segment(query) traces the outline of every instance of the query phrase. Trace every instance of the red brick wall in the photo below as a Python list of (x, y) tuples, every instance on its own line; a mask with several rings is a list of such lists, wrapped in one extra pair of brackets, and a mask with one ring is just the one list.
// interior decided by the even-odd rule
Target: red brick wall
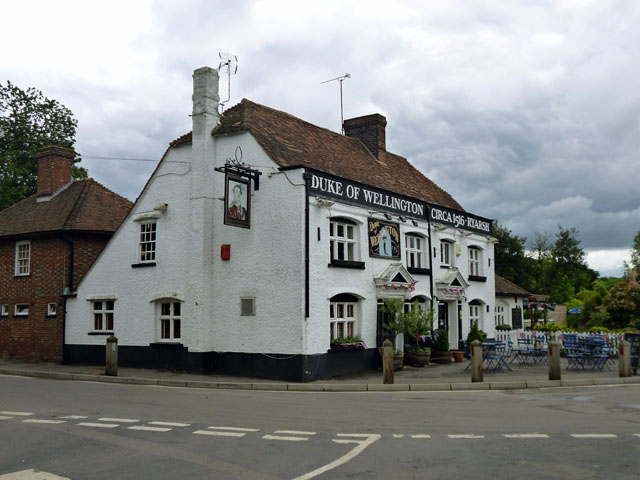
[[(0, 304), (9, 304), (9, 316), (0, 317), (0, 357), (30, 360), (62, 361), (63, 333), (63, 321), (64, 315), (62, 294), (69, 283), (70, 248), (68, 244), (56, 236), (13, 239), (0, 239)], [(109, 236), (84, 234), (66, 235), (74, 244), (74, 286), (75, 288), (105, 246)], [(30, 276), (14, 277), (15, 242), (26, 239), (31, 240), (31, 255)], [(26, 318), (13, 316), (15, 303), (30, 303), (29, 314)], [(47, 317), (47, 303), (57, 303), (57, 316)]]

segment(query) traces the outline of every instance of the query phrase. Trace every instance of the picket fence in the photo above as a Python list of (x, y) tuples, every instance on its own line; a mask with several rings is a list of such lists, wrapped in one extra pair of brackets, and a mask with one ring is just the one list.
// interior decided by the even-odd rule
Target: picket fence
[(509, 331), (496, 331), (495, 340), (507, 344), (511, 341), (513, 345), (518, 345), (518, 339), (528, 339), (531, 343), (546, 344), (553, 340), (557, 341), (562, 345), (564, 340), (568, 336), (579, 339), (602, 338), (614, 352), (617, 352), (618, 345), (624, 338), (624, 334), (610, 333), (577, 333), (555, 332), (539, 332), (519, 330), (513, 330)]

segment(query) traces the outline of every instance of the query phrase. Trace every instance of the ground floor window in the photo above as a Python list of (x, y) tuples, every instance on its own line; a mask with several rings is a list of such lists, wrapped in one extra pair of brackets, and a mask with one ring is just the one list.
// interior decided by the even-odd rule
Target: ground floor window
[(495, 324), (496, 326), (501, 325), (505, 323), (504, 308), (503, 306), (496, 306), (495, 309)]
[(168, 341), (181, 340), (181, 302), (160, 302), (160, 314), (159, 318), (160, 326), (160, 336), (161, 340)]
[(330, 340), (348, 337), (352, 337), (356, 336), (356, 313), (358, 298), (349, 294), (340, 294), (331, 298), (329, 307), (330, 329)]
[(470, 324), (477, 323), (478, 327), (482, 329), (481, 321), (481, 317), (482, 305), (478, 303), (471, 303), (469, 306), (469, 314)]
[(113, 331), (114, 327), (114, 300), (99, 300), (92, 302), (92, 308), (94, 323), (94, 331)]

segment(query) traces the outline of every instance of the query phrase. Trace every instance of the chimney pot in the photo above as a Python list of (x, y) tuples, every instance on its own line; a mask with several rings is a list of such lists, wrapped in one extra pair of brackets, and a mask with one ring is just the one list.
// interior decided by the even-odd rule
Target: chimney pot
[(37, 154), (38, 163), (37, 196), (45, 196), (53, 194), (61, 188), (73, 181), (72, 176), (72, 171), (73, 161), (76, 154), (74, 150), (67, 148), (56, 146), (49, 146), (39, 150)]
[(386, 123), (386, 117), (377, 113), (345, 120), (343, 124), (345, 135), (351, 137), (359, 139), (370, 151), (376, 158), (379, 158), (379, 153), (386, 150), (386, 137), (385, 133)]

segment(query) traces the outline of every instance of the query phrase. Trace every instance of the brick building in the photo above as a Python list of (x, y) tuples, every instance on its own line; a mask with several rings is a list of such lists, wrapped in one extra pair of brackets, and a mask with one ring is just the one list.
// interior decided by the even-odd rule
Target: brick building
[(73, 181), (71, 172), (75, 153), (71, 150), (59, 147), (47, 147), (38, 153), (38, 181), (36, 194), (0, 212), (0, 357), (34, 360), (62, 361), (66, 297), (74, 294), (75, 288), (94, 262), (131, 208), (131, 203), (92, 179)]

